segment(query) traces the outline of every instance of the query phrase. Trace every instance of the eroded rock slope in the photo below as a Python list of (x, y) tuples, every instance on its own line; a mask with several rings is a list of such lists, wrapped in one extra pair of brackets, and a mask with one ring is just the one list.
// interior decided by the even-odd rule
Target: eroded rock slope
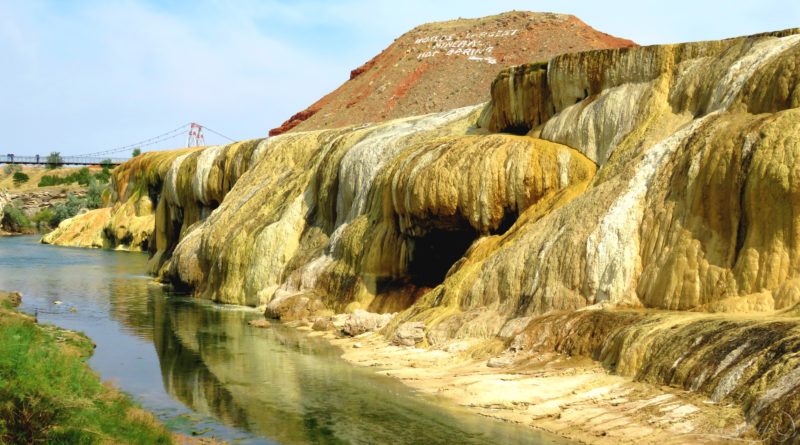
[[(796, 70), (800, 54), (800, 33), (791, 30), (719, 41), (562, 54), (546, 62), (507, 69), (494, 80), (489, 104), (370, 125), (294, 133), (199, 151), (151, 155), (139, 162), (160, 165), (130, 178), (160, 178), (161, 187), (148, 246), (154, 253), (151, 271), (212, 301), (268, 307), (276, 317), (299, 318), (336, 311), (400, 312), (384, 330), (390, 334), (406, 321), (424, 322), (424, 344), (440, 347), (458, 339), (500, 339), (516, 352), (544, 350), (587, 355), (605, 363), (610, 370), (644, 381), (699, 391), (715, 402), (740, 404), (751, 427), (765, 439), (800, 416), (800, 204), (796, 158), (800, 155), (800, 84)], [(91, 213), (68, 223), (51, 240), (61, 243), (72, 225), (92, 217)], [(134, 197), (119, 202), (111, 214), (116, 216)], [(105, 232), (121, 226), (106, 220)]]

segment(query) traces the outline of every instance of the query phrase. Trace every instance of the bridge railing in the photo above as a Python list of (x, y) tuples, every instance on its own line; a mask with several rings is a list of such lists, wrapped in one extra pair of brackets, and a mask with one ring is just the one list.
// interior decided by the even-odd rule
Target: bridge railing
[(105, 164), (118, 165), (125, 162), (130, 159), (126, 158), (91, 157), (69, 156), (61, 156), (59, 162), (48, 162), (48, 156), (20, 156), (9, 154), (7, 155), (0, 155), (0, 163), (13, 164), (48, 165), (54, 164), (59, 166), (64, 165), (100, 165)]

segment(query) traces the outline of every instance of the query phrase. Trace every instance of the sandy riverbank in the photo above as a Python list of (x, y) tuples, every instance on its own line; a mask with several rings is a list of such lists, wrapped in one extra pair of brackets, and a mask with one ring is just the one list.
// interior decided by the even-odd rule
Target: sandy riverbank
[(343, 351), (342, 358), (356, 366), (375, 367), (379, 373), (396, 378), (415, 390), (439, 396), (482, 415), (547, 431), (578, 442), (596, 444), (690, 444), (761, 443), (752, 428), (748, 426), (739, 406), (715, 404), (700, 394), (669, 387), (655, 386), (612, 374), (597, 363), (587, 358), (567, 356), (555, 353), (513, 356), (499, 355), (503, 345), (464, 342), (452, 344), (445, 350), (391, 345), (380, 333), (371, 332), (355, 337), (341, 337), (330, 331), (318, 332), (296, 323), (296, 327), (312, 336), (325, 338)]

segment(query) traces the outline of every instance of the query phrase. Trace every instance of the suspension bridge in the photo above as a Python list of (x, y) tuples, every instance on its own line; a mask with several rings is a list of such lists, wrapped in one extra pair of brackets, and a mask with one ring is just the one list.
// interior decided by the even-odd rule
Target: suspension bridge
[(124, 152), (131, 153), (135, 150), (156, 145), (182, 137), (187, 137), (186, 147), (201, 147), (206, 145), (204, 131), (205, 130), (231, 142), (236, 141), (206, 126), (197, 123), (191, 122), (164, 133), (135, 143), (95, 152), (71, 156), (62, 156), (58, 153), (52, 153), (48, 155), (18, 155), (10, 153), (4, 155), (0, 154), (0, 163), (11, 164), (42, 165), (50, 166), (81, 165), (115, 166), (125, 162), (131, 158), (127, 157), (120, 157), (119, 154)]

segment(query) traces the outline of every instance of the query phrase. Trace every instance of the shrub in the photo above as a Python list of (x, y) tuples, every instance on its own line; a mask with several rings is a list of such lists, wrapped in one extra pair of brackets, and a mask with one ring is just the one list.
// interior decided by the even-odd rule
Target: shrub
[(132, 157), (136, 157), (140, 155), (141, 153), (141, 148), (137, 148), (139, 147), (135, 148), (134, 148), (132, 152)]
[(37, 212), (34, 216), (30, 218), (30, 221), (36, 226), (37, 230), (42, 231), (52, 227), (51, 223), (55, 216), (53, 210), (50, 208), (44, 208)]
[(18, 171), (13, 174), (13, 182), (15, 186), (18, 186), (24, 183), (28, 182), (29, 178), (30, 179), (28, 175), (20, 171)]
[(101, 171), (92, 175), (88, 167), (84, 167), (66, 176), (46, 175), (42, 176), (38, 184), (39, 187), (77, 183), (84, 186), (88, 186), (93, 178), (94, 179), (101, 183), (106, 183), (109, 181), (111, 174), (107, 166), (104, 166)]
[(109, 167), (105, 166), (104, 166), (101, 172), (94, 174), (94, 178), (98, 180), (101, 183), (108, 183), (111, 175)]
[(62, 221), (70, 218), (78, 214), (80, 210), (87, 207), (87, 203), (85, 199), (81, 199), (73, 194), (68, 194), (66, 202), (52, 207), (53, 211), (53, 217), (50, 222), (53, 227), (56, 227)]
[(84, 167), (80, 169), (79, 168), (78, 172), (71, 174), (70, 176), (74, 175), (74, 178), (76, 182), (81, 185), (86, 186), (88, 185), (90, 180), (91, 180), (92, 176), (88, 168), (89, 167)]
[(27, 216), (18, 208), (13, 204), (8, 204), (3, 209), (2, 226), (14, 232), (21, 232), (23, 229), (31, 227), (31, 223)]
[(103, 204), (102, 199), (103, 194), (107, 187), (107, 185), (102, 184), (94, 179), (91, 179), (90, 181), (86, 198), (86, 207), (90, 209), (96, 209), (102, 207)]
[(59, 167), (63, 165), (63, 159), (60, 154), (60, 152), (52, 152), (47, 158), (47, 169), (54, 169)]

